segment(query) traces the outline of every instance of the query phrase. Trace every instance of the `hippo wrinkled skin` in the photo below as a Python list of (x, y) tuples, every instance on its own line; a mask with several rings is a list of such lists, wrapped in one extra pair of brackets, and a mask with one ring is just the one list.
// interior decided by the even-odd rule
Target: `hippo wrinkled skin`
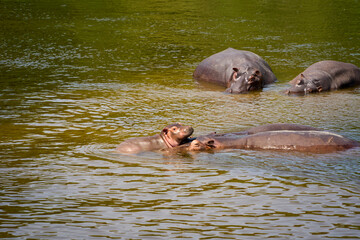
[(221, 85), (226, 87), (226, 93), (245, 93), (256, 90), (260, 90), (267, 84), (273, 83), (277, 80), (268, 63), (256, 54), (249, 51), (237, 50), (232, 48), (228, 48), (205, 59), (198, 65), (193, 74), (194, 80), (204, 81)]
[(305, 94), (325, 91), (329, 91), (353, 86), (360, 85), (360, 69), (353, 64), (335, 61), (320, 61), (309, 66), (305, 71), (301, 73), (289, 82), (292, 86), (285, 92), (288, 94)]
[(192, 134), (194, 130), (191, 126), (184, 126), (179, 123), (175, 123), (167, 126), (162, 130), (160, 134), (157, 134), (153, 136), (132, 138), (124, 141), (116, 148), (115, 152), (119, 153), (128, 154), (135, 154), (147, 151), (153, 151), (165, 149), (170, 149), (175, 147), (187, 141), (188, 141), (188, 137)]

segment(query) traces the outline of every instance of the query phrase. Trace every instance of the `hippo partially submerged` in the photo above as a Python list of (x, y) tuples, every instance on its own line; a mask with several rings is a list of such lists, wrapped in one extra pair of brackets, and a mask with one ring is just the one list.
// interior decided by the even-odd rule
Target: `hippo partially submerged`
[(162, 130), (160, 134), (157, 134), (153, 136), (132, 138), (124, 141), (116, 148), (115, 152), (119, 153), (128, 154), (136, 154), (142, 152), (148, 151), (152, 151), (166, 149), (170, 149), (178, 146), (183, 143), (188, 141), (188, 137), (192, 134), (194, 130), (191, 126), (184, 126), (179, 123), (175, 123), (167, 126)]
[(193, 151), (200, 151), (212, 149), (213, 150), (231, 149), (274, 150), (286, 150), (316, 153), (327, 153), (344, 150), (354, 147), (359, 146), (359, 143), (355, 141), (333, 133), (325, 131), (313, 131), (309, 130), (305, 131), (287, 130), (281, 130), (277, 131), (272, 131), (262, 132), (250, 135), (236, 135), (232, 134), (216, 135), (217, 134), (203, 136), (199, 137), (190, 143), (188, 150)]
[(266, 61), (256, 54), (249, 51), (237, 50), (232, 48), (228, 48), (205, 59), (198, 65), (193, 74), (194, 79), (213, 83), (227, 87), (226, 92), (231, 93), (244, 93), (256, 90), (260, 90), (267, 84), (273, 83), (277, 80), (270, 67)]
[(176, 148), (176, 150), (187, 151), (202, 151), (211, 150), (234, 149), (271, 150), (281, 150), (307, 152), (318, 153), (328, 153), (347, 149), (359, 146), (358, 142), (344, 137), (340, 135), (309, 126), (294, 124), (271, 124), (255, 127), (241, 132), (237, 132), (221, 134), (214, 133), (197, 137), (197, 138), (190, 143), (182, 145)]
[(292, 86), (285, 92), (288, 94), (304, 94), (311, 93), (334, 90), (353, 86), (360, 85), (360, 69), (353, 64), (335, 61), (320, 61), (309, 66), (305, 71), (301, 73), (289, 82)]
[[(269, 124), (253, 127), (249, 129), (245, 130), (241, 132), (235, 132), (230, 134), (239, 135), (250, 135), (262, 132), (275, 131), (285, 130), (298, 131), (321, 131), (321, 129), (309, 126), (297, 124), (289, 123), (277, 123), (273, 124)], [(229, 134), (230, 133), (226, 134), (229, 135)]]

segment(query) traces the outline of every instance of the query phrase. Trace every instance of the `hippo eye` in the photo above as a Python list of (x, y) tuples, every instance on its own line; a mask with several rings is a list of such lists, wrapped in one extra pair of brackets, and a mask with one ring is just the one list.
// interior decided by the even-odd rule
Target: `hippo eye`
[(303, 85), (304, 84), (304, 80), (302, 79), (300, 79), (297, 83), (296, 85)]

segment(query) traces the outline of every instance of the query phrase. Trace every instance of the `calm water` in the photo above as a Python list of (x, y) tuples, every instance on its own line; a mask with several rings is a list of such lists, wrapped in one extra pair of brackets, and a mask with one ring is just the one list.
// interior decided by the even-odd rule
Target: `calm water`
[[(327, 59), (350, 62), (360, 67), (360, 1), (273, 1), (197, 1), (189, 0), (170, 2), (161, 0), (153, 1), (20, 1), (0, 0), (1, 33), (0, 52), (1, 85), (0, 90), (0, 238), (33, 239), (247, 239), (360, 239), (360, 148), (325, 155), (271, 151), (245, 151), (241, 150), (212, 153), (166, 155), (148, 153), (137, 156), (122, 156), (111, 152), (117, 144), (130, 137), (154, 135), (171, 122), (180, 122), (194, 126), (196, 135), (212, 132), (229, 132), (269, 123), (290, 122), (322, 128), (360, 141), (360, 87), (303, 97), (290, 97), (282, 94), (287, 82), (312, 63)], [(225, 95), (222, 87), (199, 84), (192, 79), (192, 72), (202, 59), (230, 47), (252, 51), (263, 57), (271, 66), (279, 81), (260, 92), (243, 95)]]

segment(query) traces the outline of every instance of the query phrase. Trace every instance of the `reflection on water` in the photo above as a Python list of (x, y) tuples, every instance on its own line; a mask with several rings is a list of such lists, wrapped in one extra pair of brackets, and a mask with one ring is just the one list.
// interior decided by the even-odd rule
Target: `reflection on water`
[[(152, 1), (148, 4), (126, 1), (114, 3), (93, 1), (37, 2), (6, 1), (1, 4), (0, 13), (4, 21), (0, 57), (1, 84), (0, 95), (0, 183), (0, 237), (23, 239), (166, 239), (181, 238), (262, 239), (266, 238), (289, 239), (359, 238), (360, 148), (325, 155), (274, 151), (252, 151), (240, 150), (211, 153), (187, 153), (177, 154), (145, 153), (134, 156), (118, 155), (112, 151), (120, 142), (130, 137), (154, 135), (171, 122), (182, 122), (193, 126), (197, 135), (213, 132), (229, 132), (269, 123), (290, 122), (322, 128), (360, 141), (359, 121), (360, 87), (303, 97), (290, 97), (283, 94), (287, 82), (313, 62), (328, 59), (350, 62), (359, 66), (359, 3), (306, 1), (292, 4), (265, 1), (224, 3), (191, 1), (181, 1), (175, 6), (164, 1)], [(202, 59), (228, 47), (254, 51), (268, 61), (280, 81), (261, 91), (243, 95), (224, 95), (223, 88), (193, 81), (192, 72)]]

